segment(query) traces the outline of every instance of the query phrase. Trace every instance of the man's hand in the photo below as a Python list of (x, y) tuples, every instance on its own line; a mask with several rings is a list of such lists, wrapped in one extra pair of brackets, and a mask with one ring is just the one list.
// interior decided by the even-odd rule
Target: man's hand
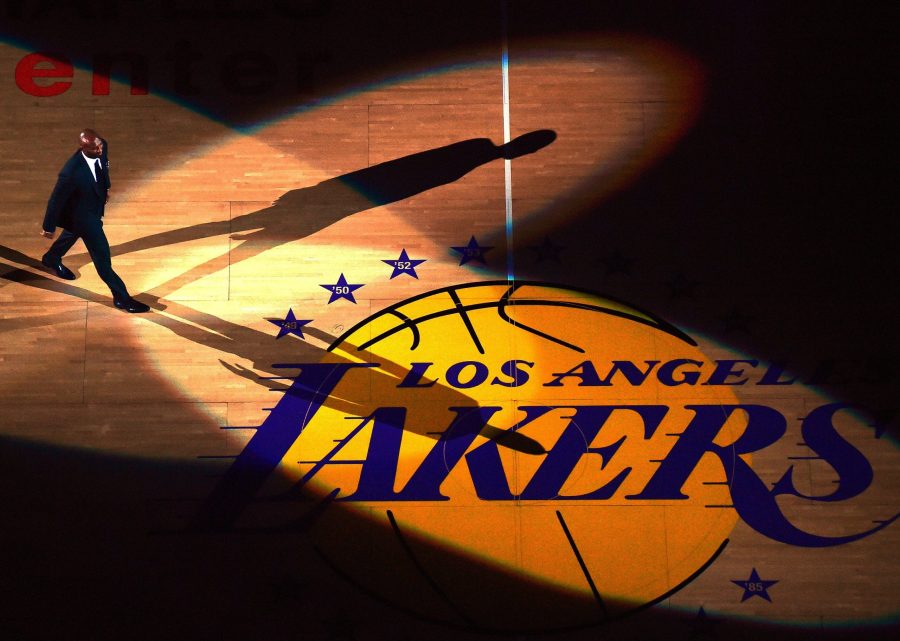
[(41, 230), (40, 234), (44, 237), (49, 239), (53, 239), (55, 234), (55, 231), (51, 231)]
[(106, 193), (105, 203), (108, 203), (110, 199), (110, 190), (107, 190)]

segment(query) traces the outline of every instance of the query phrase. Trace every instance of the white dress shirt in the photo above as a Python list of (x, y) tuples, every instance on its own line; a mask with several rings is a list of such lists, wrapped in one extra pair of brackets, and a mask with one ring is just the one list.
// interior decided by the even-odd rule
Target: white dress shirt
[(87, 157), (83, 152), (81, 152), (83, 157), (87, 163), (93, 176), (96, 182), (98, 179), (96, 173), (95, 162), (100, 160), (99, 158), (95, 159)]

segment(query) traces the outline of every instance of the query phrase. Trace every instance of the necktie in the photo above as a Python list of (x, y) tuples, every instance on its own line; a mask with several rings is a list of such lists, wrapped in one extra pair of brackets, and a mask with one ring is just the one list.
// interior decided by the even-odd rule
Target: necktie
[(101, 164), (99, 160), (100, 159), (95, 159), (95, 180), (100, 183), (101, 175)]

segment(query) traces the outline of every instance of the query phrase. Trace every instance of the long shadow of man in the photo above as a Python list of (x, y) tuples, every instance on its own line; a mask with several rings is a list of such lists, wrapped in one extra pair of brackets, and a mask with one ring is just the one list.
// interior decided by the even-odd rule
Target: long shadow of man
[[(500, 158), (512, 159), (538, 151), (555, 141), (556, 135), (552, 130), (537, 130), (518, 137), (503, 145), (495, 145), (487, 138), (470, 139), (385, 162), (324, 181), (316, 185), (286, 192), (269, 207), (232, 218), (227, 232), (223, 222), (208, 222), (151, 235), (116, 245), (111, 249), (114, 256), (227, 233), (240, 234), (239, 239), (245, 241), (228, 256), (219, 257), (192, 269), (155, 289), (158, 295), (162, 289), (171, 290), (232, 264), (248, 259), (276, 246), (304, 238), (350, 215), (382, 205), (392, 203), (457, 180), (479, 166)], [(72, 261), (80, 266), (89, 260), (85, 255)]]
[[(231, 222), (231, 232), (249, 232), (243, 238), (250, 238), (251, 250), (242, 251), (242, 259), (280, 244), (303, 238), (349, 215), (377, 206), (397, 201), (458, 179), (482, 164), (501, 158), (514, 158), (540, 150), (554, 141), (557, 135), (552, 130), (538, 130), (521, 136), (504, 145), (496, 146), (487, 138), (471, 139), (393, 160), (330, 179), (311, 187), (289, 191), (269, 207), (234, 218)], [(188, 320), (204, 329), (161, 315), (151, 319), (191, 341), (200, 344), (209, 344), (237, 356), (252, 359), (259, 367), (266, 367), (268, 358), (261, 359), (250, 353), (260, 337), (246, 328), (169, 301), (168, 310), (172, 315)], [(223, 222), (199, 224), (144, 237), (116, 245), (113, 254), (122, 254), (222, 234)], [(85, 300), (103, 302), (104, 297), (72, 285), (53, 280), (23, 269), (15, 269), (1, 274), (4, 281), (21, 283), (41, 289), (64, 292)], [(42, 269), (39, 262), (11, 248), (0, 246), (0, 257), (33, 268)], [(203, 271), (217, 269), (216, 260), (230, 260), (227, 254), (202, 266)], [(178, 281), (201, 276), (196, 268), (178, 277)], [(152, 308), (167, 309), (153, 295)], [(217, 335), (226, 336), (224, 341), (217, 340)], [(84, 255), (81, 261), (86, 262), (90, 258)]]

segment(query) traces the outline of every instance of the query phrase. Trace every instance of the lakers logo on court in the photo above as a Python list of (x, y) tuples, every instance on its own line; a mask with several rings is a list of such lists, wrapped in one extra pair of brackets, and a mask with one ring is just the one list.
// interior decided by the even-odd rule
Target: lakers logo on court
[[(652, 314), (595, 294), (558, 286), (500, 281), (443, 288), (385, 308), (337, 338), (322, 362), (276, 364), (291, 384), (194, 521), (197, 528), (255, 528), (309, 532), (326, 563), (362, 588), (414, 612), (446, 612), (446, 622), (494, 629), (558, 628), (604, 622), (666, 599), (703, 573), (723, 551), (739, 521), (770, 541), (801, 547), (829, 547), (865, 538), (890, 524), (894, 514), (861, 514), (856, 529), (825, 533), (797, 507), (853, 500), (877, 487), (875, 471), (856, 441), (863, 437), (849, 407), (826, 402), (810, 409), (795, 428), (779, 408), (753, 401), (746, 388), (769, 389), (794, 383), (778, 366), (757, 367), (757, 361), (715, 357), (680, 330)], [(789, 451), (798, 437), (837, 478), (825, 493), (795, 484)], [(559, 607), (533, 606), (536, 591), (544, 603), (558, 601)], [(503, 608), (490, 606), (498, 589), (503, 595)]]

